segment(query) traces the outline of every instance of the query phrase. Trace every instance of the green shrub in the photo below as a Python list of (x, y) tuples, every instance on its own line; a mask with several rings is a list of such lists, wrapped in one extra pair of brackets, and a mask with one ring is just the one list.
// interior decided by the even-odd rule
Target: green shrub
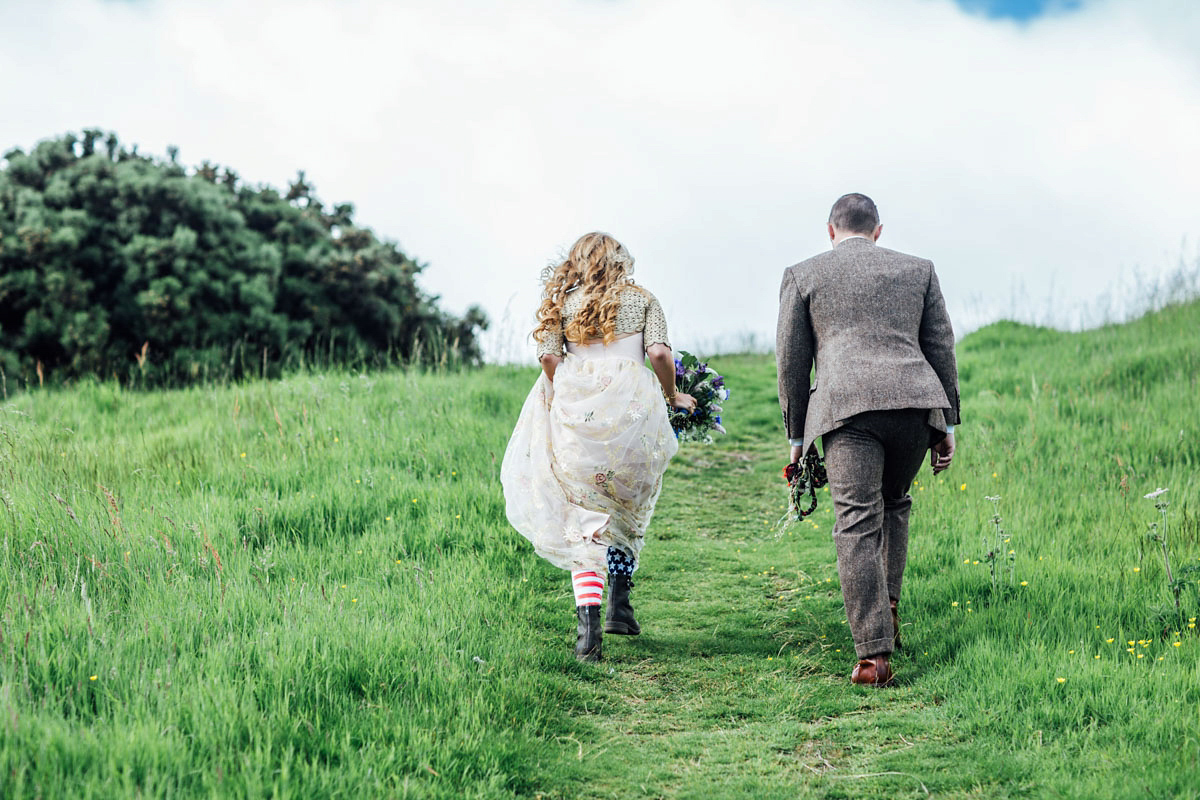
[(444, 313), (415, 283), (423, 267), (394, 245), (355, 225), (350, 203), (324, 208), (301, 171), (284, 196), (271, 187), (246, 185), (232, 170), (205, 163), (191, 171), (179, 164), (174, 147), (164, 161), (121, 147), (115, 135), (91, 130), (40, 142), (29, 152), (10, 150), (0, 171), (0, 365), (10, 382), (72, 379), (90, 374), (142, 385), (175, 385), (204, 380), (278, 374), (284, 368), (313, 364), (353, 367), (402, 363), (472, 364), (480, 360), (477, 331), (488, 324), (482, 311), (473, 307), (461, 318)]

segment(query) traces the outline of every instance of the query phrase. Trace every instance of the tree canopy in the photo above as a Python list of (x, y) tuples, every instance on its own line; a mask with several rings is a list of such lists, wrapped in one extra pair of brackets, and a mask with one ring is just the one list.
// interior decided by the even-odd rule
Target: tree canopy
[(477, 306), (460, 318), (438, 309), (437, 298), (421, 291), (415, 278), (425, 267), (353, 220), (354, 208), (348, 202), (325, 207), (302, 171), (283, 194), (268, 186), (247, 184), (231, 169), (206, 162), (191, 170), (179, 163), (176, 147), (160, 160), (122, 145), (115, 134), (89, 130), (39, 142), (30, 152), (11, 149), (0, 167), (0, 366), (9, 377), (137, 376), (156, 385), (276, 373), (292, 365), (476, 364), (480, 357), (477, 333), (488, 321)]

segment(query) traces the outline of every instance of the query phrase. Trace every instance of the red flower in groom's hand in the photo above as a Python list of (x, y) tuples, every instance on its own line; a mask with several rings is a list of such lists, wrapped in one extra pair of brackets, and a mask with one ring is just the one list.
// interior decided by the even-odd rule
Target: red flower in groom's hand
[(800, 465), (797, 463), (792, 463), (787, 465), (783, 469), (783, 475), (786, 480), (790, 485), (800, 470)]

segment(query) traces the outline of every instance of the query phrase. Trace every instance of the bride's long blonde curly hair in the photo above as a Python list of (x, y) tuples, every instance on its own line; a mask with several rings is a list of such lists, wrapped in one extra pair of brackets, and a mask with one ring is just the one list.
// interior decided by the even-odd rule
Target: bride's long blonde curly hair
[(562, 312), (568, 291), (582, 292), (582, 308), (567, 324), (563, 332), (567, 341), (582, 342), (602, 338), (605, 344), (610, 344), (616, 337), (616, 319), (620, 304), (620, 293), (627, 288), (637, 288), (631, 277), (634, 261), (624, 246), (611, 235), (600, 232), (590, 232), (576, 240), (564, 261), (543, 269), (542, 276), (544, 286), (542, 302), (537, 312), (537, 325), (532, 334), (540, 343), (546, 335), (562, 326)]

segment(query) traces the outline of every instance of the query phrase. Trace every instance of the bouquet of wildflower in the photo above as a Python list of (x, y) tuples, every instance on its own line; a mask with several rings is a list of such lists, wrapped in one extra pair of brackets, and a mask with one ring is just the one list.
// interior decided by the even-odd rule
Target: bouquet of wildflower
[[(790, 501), (788, 513), (798, 520), (810, 515), (814, 512), (817, 506), (817, 497), (816, 490), (828, 484), (828, 478), (823, 459), (812, 449), (799, 462), (786, 465), (783, 470), (783, 475), (789, 486)], [(806, 503), (805, 496), (809, 498)]]
[(812, 514), (817, 508), (817, 490), (827, 485), (828, 478), (823, 459), (813, 450), (809, 450), (798, 462), (786, 465), (783, 470), (783, 477), (788, 484), (789, 498), (788, 509), (776, 524), (777, 538), (791, 523), (800, 521)]
[(695, 410), (691, 412), (675, 409), (670, 410), (670, 422), (678, 438), (682, 441), (701, 441), (705, 443), (713, 443), (712, 432), (727, 433), (721, 423), (722, 404), (730, 394), (721, 375), (691, 354), (680, 350), (680, 358), (675, 359), (676, 377), (675, 382), (677, 391), (692, 395), (698, 401)]

